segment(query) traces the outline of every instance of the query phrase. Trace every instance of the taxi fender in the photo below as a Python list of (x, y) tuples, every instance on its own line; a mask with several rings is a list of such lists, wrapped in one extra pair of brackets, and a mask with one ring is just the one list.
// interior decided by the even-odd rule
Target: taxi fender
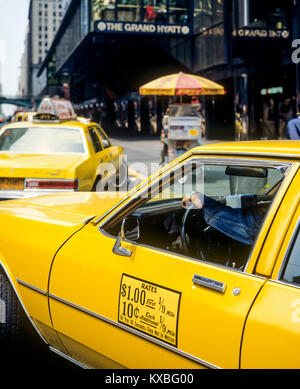
[[(19, 290), (18, 285), (13, 276), (10, 268), (7, 262), (4, 258), (1, 252), (0, 253), (0, 271), (4, 274), (8, 281), (16, 296), (18, 301), (24, 312), (27, 318), (37, 333), (43, 341), (47, 344), (48, 344), (47, 340), (46, 340), (38, 329), (33, 321), (30, 316), (21, 298), (21, 295)], [(1, 300), (0, 303), (4, 303)]]
[(100, 177), (106, 181), (107, 180), (111, 177), (115, 175), (117, 172), (116, 168), (112, 162), (105, 162), (98, 165), (96, 171), (96, 177)]

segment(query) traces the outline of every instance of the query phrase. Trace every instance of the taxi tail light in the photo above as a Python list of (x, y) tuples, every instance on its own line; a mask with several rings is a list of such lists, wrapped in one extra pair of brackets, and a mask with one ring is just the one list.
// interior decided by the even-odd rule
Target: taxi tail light
[(76, 190), (78, 187), (78, 182), (77, 180), (57, 179), (48, 179), (50, 180), (44, 179), (29, 179), (31, 180), (26, 180), (25, 185), (25, 189), (29, 189), (33, 190), (40, 189), (55, 189)]

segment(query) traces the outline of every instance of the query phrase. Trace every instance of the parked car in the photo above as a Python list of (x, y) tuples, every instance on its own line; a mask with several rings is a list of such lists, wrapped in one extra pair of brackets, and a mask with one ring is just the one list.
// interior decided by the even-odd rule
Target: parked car
[(3, 127), (0, 133), (0, 198), (10, 198), (29, 197), (46, 192), (77, 191), (87, 191), (105, 188), (109, 180), (116, 176), (122, 163), (124, 155), (123, 147), (113, 146), (103, 129), (97, 123), (83, 123), (77, 120), (71, 102), (61, 99), (46, 99), (42, 101), (37, 113), (32, 120), (12, 123)]

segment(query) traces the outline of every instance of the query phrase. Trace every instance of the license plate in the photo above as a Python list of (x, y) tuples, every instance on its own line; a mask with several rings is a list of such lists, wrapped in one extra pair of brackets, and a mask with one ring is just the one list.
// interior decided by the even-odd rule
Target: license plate
[(24, 190), (24, 179), (22, 178), (0, 178), (0, 190)]

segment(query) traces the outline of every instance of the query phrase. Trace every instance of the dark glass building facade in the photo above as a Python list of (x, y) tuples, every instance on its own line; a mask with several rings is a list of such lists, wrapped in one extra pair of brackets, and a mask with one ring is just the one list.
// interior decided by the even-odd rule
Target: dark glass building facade
[(285, 121), (296, 114), (298, 107), (298, 70), (291, 58), (293, 39), (299, 38), (299, 0), (73, 0), (45, 60), (39, 73), (48, 72), (48, 78), (52, 83), (61, 82), (61, 76), (69, 79), (71, 99), (87, 113), (91, 113), (105, 124), (108, 133), (117, 125), (127, 133), (140, 132), (144, 134), (159, 132), (163, 112), (171, 98), (143, 97), (138, 95), (138, 87), (156, 77), (180, 71), (202, 75), (224, 85), (227, 95), (201, 98), (206, 115), (206, 137), (213, 139), (248, 139), (285, 137)]

